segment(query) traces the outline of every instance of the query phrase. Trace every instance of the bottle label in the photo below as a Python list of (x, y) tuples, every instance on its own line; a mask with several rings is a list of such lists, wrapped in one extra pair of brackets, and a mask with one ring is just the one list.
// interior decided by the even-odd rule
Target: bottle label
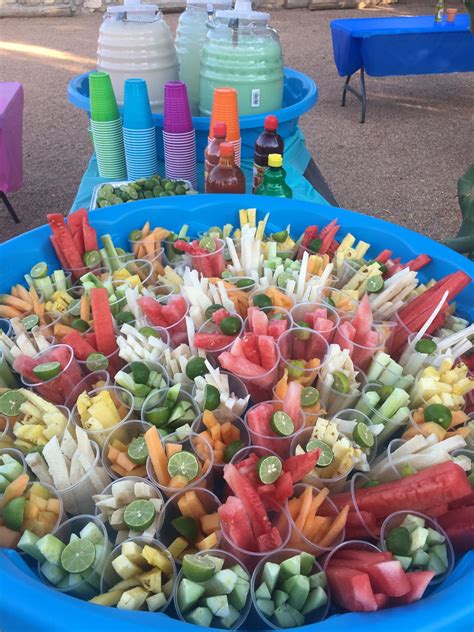
[(265, 170), (268, 168), (265, 166), (261, 166), (254, 163), (253, 168), (253, 192), (255, 192), (256, 188), (263, 182)]
[(206, 193), (207, 184), (207, 181), (210, 173), (215, 165), (212, 164), (209, 160), (205, 159), (204, 164), (204, 188)]
[(260, 107), (261, 101), (261, 93), (260, 89), (256, 88), (253, 88), (251, 94), (251, 107), (256, 108)]

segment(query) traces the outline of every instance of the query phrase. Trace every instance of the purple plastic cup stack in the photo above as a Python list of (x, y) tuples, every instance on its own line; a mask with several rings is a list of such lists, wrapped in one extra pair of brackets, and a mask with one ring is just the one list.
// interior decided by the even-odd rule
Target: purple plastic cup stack
[(185, 82), (174, 81), (164, 84), (164, 116), (163, 133), (166, 179), (189, 180), (196, 189), (196, 140)]

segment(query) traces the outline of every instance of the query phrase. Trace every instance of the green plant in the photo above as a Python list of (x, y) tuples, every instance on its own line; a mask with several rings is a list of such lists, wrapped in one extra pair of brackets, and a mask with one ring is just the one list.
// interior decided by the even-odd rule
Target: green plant
[[(463, 219), (460, 229), (456, 237), (445, 242), (447, 246), (474, 259), (474, 166), (474, 162), (459, 179), (457, 187), (457, 195)], [(474, 0), (470, 0), (472, 5), (474, 11)]]

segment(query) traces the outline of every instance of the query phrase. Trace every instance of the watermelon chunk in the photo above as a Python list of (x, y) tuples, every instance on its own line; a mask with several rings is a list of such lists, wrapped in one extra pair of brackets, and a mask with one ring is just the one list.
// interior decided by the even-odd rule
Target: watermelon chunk
[(387, 595), (380, 593), (374, 593), (374, 597), (377, 604), (377, 609), (380, 610), (386, 607), (389, 603), (389, 598)]
[(309, 226), (305, 229), (302, 240), (302, 244), (304, 247), (308, 247), (311, 241), (317, 237), (318, 233), (318, 227), (315, 225), (311, 226)]
[(253, 333), (247, 333), (241, 338), (242, 346), (246, 358), (251, 362), (257, 365), (261, 366), (261, 359), (259, 351), (258, 342), (258, 336)]
[(260, 355), (261, 361), (261, 366), (265, 369), (271, 369), (275, 366), (277, 358), (276, 353), (276, 347), (274, 339), (270, 336), (264, 336), (260, 335), (262, 336), (258, 336), (258, 347)]
[(352, 320), (352, 325), (355, 330), (355, 334), (354, 341), (358, 343), (367, 333), (371, 331), (373, 324), (373, 318), (371, 306), (368, 296), (368, 294), (364, 294), (363, 298), (362, 298), (355, 314)]
[(280, 547), (282, 543), (282, 540), (279, 532), (277, 528), (273, 527), (269, 533), (265, 533), (257, 537), (257, 543), (258, 551), (263, 552), (271, 551), (276, 549)]
[(402, 605), (411, 603), (421, 599), (428, 586), (435, 574), (433, 571), (418, 571), (406, 573), (406, 576), (410, 585), (410, 589), (407, 593), (400, 597), (390, 599), (391, 605)]
[(290, 472), (293, 484), (302, 481), (315, 467), (320, 455), (320, 450), (319, 448), (306, 453), (290, 457), (284, 460), (283, 465), (283, 472)]
[(229, 496), (226, 502), (218, 508), (218, 512), (221, 525), (226, 532), (233, 543), (243, 549), (248, 550), (253, 550), (254, 546), (254, 538), (249, 517), (241, 500), (234, 496)]
[(75, 356), (78, 360), (83, 361), (87, 360), (89, 355), (96, 352), (95, 348), (90, 345), (77, 331), (68, 333), (63, 339), (62, 342), (69, 345), (73, 350)]
[(269, 322), (267, 316), (265, 312), (255, 307), (250, 307), (248, 310), (248, 321), (250, 326), (250, 330), (254, 333), (258, 335), (267, 335)]
[[(256, 364), (240, 356), (236, 356), (228, 352), (223, 352), (218, 356), (219, 362), (223, 368), (243, 378), (259, 378), (265, 375), (267, 371)], [(236, 340), (240, 342), (242, 340), (238, 339)]]
[(139, 304), (145, 315), (147, 319), (151, 324), (156, 326), (167, 327), (168, 324), (162, 313), (163, 306), (156, 300), (149, 296), (144, 296), (139, 299)]
[(235, 336), (229, 336), (224, 334), (216, 333), (197, 333), (194, 338), (194, 344), (196, 348), (210, 351), (223, 349), (233, 343)]
[(265, 533), (270, 533), (272, 527), (265, 508), (256, 491), (245, 477), (232, 464), (227, 464), (224, 468), (224, 478), (234, 493), (242, 502), (249, 516), (254, 534), (257, 537)]
[(213, 322), (217, 325), (220, 325), (221, 321), (225, 318), (226, 318), (230, 316), (230, 312), (228, 312), (224, 307), (220, 309), (213, 312), (211, 317)]
[(276, 488), (276, 497), (277, 502), (282, 503), (293, 495), (293, 482), (292, 477), (290, 472), (283, 472), (277, 480), (275, 484)]
[(372, 586), (375, 592), (379, 592), (391, 597), (400, 597), (406, 594), (411, 590), (411, 586), (406, 574), (398, 560), (393, 560), (378, 563), (368, 567), (367, 571), (369, 575)]
[(335, 555), (331, 558), (331, 562), (338, 560), (347, 560), (346, 566), (359, 570), (358, 566), (353, 566), (352, 563), (359, 563), (369, 566), (374, 564), (393, 560), (393, 555), (389, 552), (381, 552), (357, 549), (351, 549), (344, 547), (336, 552)]
[(326, 570), (326, 574), (332, 596), (335, 602), (341, 607), (352, 612), (364, 612), (375, 611), (378, 607), (374, 595), (368, 574), (350, 569), (329, 566)]
[(162, 305), (162, 315), (166, 322), (168, 326), (174, 325), (180, 321), (186, 314), (188, 310), (188, 305), (186, 301), (182, 296), (175, 295), (171, 296), (167, 303)]
[(268, 327), (265, 333), (270, 336), (276, 340), (288, 329), (288, 321), (285, 319), (271, 319), (268, 323)]
[[(259, 435), (269, 437), (274, 435), (270, 425), (270, 421), (274, 411), (273, 403), (263, 403), (252, 408), (247, 415), (247, 422), (251, 431)], [(260, 437), (258, 437), (259, 441)]]
[(288, 388), (283, 403), (283, 411), (288, 414), (291, 419), (292, 420), (296, 430), (300, 429), (303, 417), (301, 406), (301, 397), (302, 387), (300, 383), (293, 381), (288, 383)]
[(440, 517), (439, 521), (440, 525), (444, 528), (451, 541), (456, 552), (459, 553), (467, 551), (473, 548), (474, 538), (474, 506), (467, 506), (451, 510)]

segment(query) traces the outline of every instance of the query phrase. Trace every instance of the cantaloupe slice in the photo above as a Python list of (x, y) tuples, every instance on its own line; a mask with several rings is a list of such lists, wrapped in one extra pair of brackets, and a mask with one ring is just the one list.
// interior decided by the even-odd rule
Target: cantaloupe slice
[(1, 506), (4, 507), (12, 500), (16, 498), (20, 497), (24, 494), (29, 481), (29, 477), (25, 472), (9, 484), (6, 488), (3, 496), (1, 500)]

